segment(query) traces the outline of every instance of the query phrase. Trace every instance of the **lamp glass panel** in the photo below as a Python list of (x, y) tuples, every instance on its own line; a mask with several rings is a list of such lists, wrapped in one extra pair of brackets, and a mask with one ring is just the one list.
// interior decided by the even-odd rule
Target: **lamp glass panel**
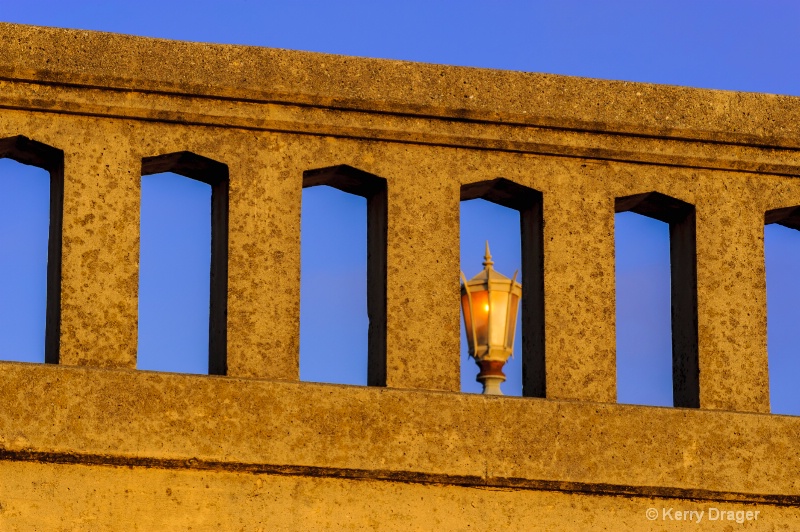
[(506, 330), (506, 320), (508, 309), (508, 301), (509, 293), (506, 291), (496, 290), (492, 290), (490, 298), (491, 302), (491, 333), (490, 343), (494, 346), (502, 346), (505, 344)]
[[(489, 305), (488, 292), (484, 290), (470, 292), (472, 300), (472, 309), (474, 321), (474, 334), (477, 345), (474, 348), (476, 353), (480, 351), (479, 346), (485, 346), (488, 342), (488, 323)], [(469, 327), (467, 325), (467, 334), (472, 335)]]
[(469, 346), (470, 353), (474, 353), (473, 337), (472, 332), (472, 323), (470, 314), (470, 308), (469, 304), (470, 300), (467, 294), (463, 293), (461, 297), (462, 313), (463, 315), (467, 341)]
[(513, 346), (516, 329), (516, 325), (519, 303), (519, 295), (511, 293), (511, 299), (510, 314), (509, 318), (507, 322), (507, 330), (508, 332), (506, 341), (506, 345)]

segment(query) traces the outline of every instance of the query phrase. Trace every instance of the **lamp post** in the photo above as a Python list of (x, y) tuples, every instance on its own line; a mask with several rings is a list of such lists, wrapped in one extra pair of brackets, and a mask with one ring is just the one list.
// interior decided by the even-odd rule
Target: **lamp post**
[(462, 271), (461, 302), (470, 356), (474, 358), (480, 370), (476, 378), (483, 386), (483, 394), (494, 395), (503, 395), (499, 385), (506, 380), (502, 368), (513, 352), (517, 314), (522, 288), (520, 283), (516, 282), (517, 273), (510, 279), (494, 270), (492, 258), (487, 240), (485, 258), (483, 265), (485, 269), (468, 282)]

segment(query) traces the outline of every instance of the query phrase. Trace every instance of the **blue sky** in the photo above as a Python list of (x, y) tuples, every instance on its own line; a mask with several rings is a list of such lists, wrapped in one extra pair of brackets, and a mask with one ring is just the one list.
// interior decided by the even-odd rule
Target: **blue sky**
[[(184, 40), (264, 46), (448, 64), (519, 70), (721, 89), (800, 95), (800, 3), (788, 0), (701, 0), (416, 1), (246, 1), (60, 1), (6, 2), (0, 11), (1, 21), (107, 31)], [(207, 311), (208, 190), (206, 185), (162, 175), (143, 180), (140, 334), (140, 366), (146, 369), (203, 372)], [(321, 188), (303, 192), (301, 375), (303, 379), (357, 384), (365, 382), (366, 338), (364, 200)], [(618, 333), (619, 401), (667, 406), (672, 401), (669, 378), (669, 275), (666, 225), (628, 213), (617, 216)], [(0, 297), (0, 359), (37, 360), (43, 339), (44, 258), (47, 224), (47, 184), (43, 172), (3, 160), (0, 164)], [(800, 258), (800, 239), (794, 230), (766, 228), (770, 366), (773, 412), (800, 414), (800, 396), (792, 386), (800, 374), (797, 331), (791, 315), (800, 290), (794, 275)], [(490, 239), (497, 269), (509, 275), (520, 265), (516, 214), (475, 199), (462, 206), (462, 269), (469, 278), (480, 269), (484, 240)], [(519, 394), (519, 357), (508, 365), (506, 393)], [(478, 391), (473, 363), (464, 361), (464, 391)], [(335, 322), (327, 309), (333, 296), (347, 303), (337, 308)], [(319, 296), (322, 286), (335, 286), (336, 293)], [(320, 212), (337, 224), (322, 223)]]

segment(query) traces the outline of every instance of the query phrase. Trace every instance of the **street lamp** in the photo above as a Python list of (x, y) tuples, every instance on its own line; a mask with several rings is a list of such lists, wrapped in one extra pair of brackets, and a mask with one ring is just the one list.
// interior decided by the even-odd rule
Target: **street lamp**
[(521, 284), (516, 281), (517, 273), (510, 279), (494, 270), (487, 240), (485, 259), (483, 263), (485, 269), (468, 282), (462, 271), (461, 302), (470, 356), (474, 358), (481, 371), (475, 379), (483, 384), (483, 394), (494, 395), (503, 395), (499, 385), (506, 380), (502, 368), (513, 352), (514, 339), (519, 302), (522, 290)]

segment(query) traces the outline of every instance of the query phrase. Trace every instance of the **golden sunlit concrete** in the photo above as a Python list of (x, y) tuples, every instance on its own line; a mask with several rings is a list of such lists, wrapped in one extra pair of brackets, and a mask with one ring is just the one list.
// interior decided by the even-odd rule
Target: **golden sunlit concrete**
[[(685, 529), (666, 509), (760, 511), (759, 517), (734, 526), (780, 530), (800, 528), (799, 418), (769, 415), (763, 234), (765, 211), (800, 205), (800, 98), (353, 58), (279, 50), (165, 41), (100, 33), (0, 24), (0, 140), (21, 136), (62, 151), (64, 188), (58, 365), (0, 364), (0, 529), (241, 530), (296, 528), (607, 530)], [(230, 178), (227, 315), (227, 375), (193, 376), (136, 371), (140, 175), (144, 158), (185, 151), (225, 164)], [(386, 180), (385, 388), (298, 383), (300, 207), (304, 171), (347, 165)], [(463, 186), (499, 178), (542, 193), (545, 398), (487, 397), (459, 394), (459, 205)], [(696, 208), (698, 410), (616, 405), (614, 234), (615, 200), (655, 191)], [(731, 525), (704, 515), (710, 530)], [(652, 507), (661, 513), (651, 522), (645, 512)], [(1, 156), (28, 157), (17, 150)]]

